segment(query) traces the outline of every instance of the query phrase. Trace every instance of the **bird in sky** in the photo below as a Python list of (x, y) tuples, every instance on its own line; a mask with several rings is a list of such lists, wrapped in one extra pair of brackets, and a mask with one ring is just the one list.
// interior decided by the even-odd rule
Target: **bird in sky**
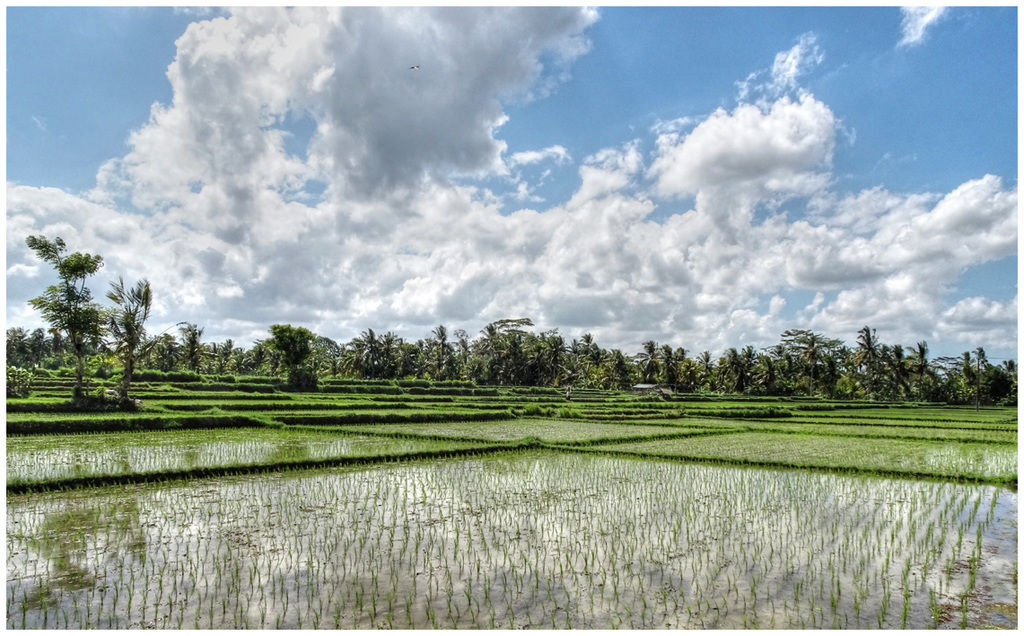
[(420, 66), (418, 65), (416, 65), (409, 67), (411, 71), (412, 70), (419, 70), (420, 68)]

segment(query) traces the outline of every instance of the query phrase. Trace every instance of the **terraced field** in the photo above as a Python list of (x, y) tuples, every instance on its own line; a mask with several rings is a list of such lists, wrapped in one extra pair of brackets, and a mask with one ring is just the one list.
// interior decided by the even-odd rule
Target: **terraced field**
[(39, 385), (32, 398), (7, 402), (7, 627), (134, 628), (473, 627), (1016, 627), (1017, 409), (682, 395), (654, 400), (624, 392), (575, 390), (571, 402), (556, 388), (479, 387), (464, 383), (330, 381), (317, 393), (288, 393), (269, 379), (219, 379), (214, 382), (137, 384), (140, 412), (73, 413), (64, 404), (70, 390), (62, 380)]

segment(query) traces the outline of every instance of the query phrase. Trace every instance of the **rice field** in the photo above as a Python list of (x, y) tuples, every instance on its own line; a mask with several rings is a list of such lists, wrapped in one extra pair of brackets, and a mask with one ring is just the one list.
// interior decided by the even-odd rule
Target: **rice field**
[(673, 457), (807, 468), (825, 468), (930, 477), (960, 477), (986, 481), (1008, 482), (1017, 479), (1017, 451), (1016, 446), (925, 442), (895, 439), (801, 435), (752, 432), (684, 439), (618, 444), (604, 447), (618, 451), (663, 457)]
[(704, 628), (928, 628), (1000, 624), (999, 608), (1016, 606), (1016, 493), (996, 487), (698, 465), (531, 451), (484, 458), (420, 462), (169, 484), (8, 497), (7, 506), (7, 628), (16, 628)]
[(472, 442), (442, 443), (426, 440), (352, 434), (342, 436), (327, 431), (247, 428), (200, 430), (28, 436), (10, 437), (7, 441), (7, 482), (9, 486), (35, 484), (85, 478), (189, 471), (204, 468), (274, 465), (349, 457), (397, 456), (410, 453), (474, 448), (480, 445)]
[(459, 439), (477, 439), (495, 441), (511, 441), (535, 438), (551, 443), (595, 442), (620, 440), (625, 438), (672, 437), (694, 434), (705, 434), (709, 432), (707, 426), (695, 425), (652, 426), (641, 424), (614, 424), (602, 422), (580, 422), (522, 418), (517, 420), (501, 422), (460, 422), (429, 424), (391, 424), (367, 426), (349, 426), (346, 430), (402, 435), (418, 435)]
[(1017, 428), (1015, 408), (974, 409), (775, 399), (676, 399), (657, 402), (617, 392), (579, 391), (569, 403), (556, 391), (343, 382), (315, 395), (278, 392), (269, 384), (140, 386), (146, 408), (139, 414), (66, 412), (53, 397), (8, 401), (6, 468), (7, 628), (112, 629), (346, 629), (866, 628), (1017, 628)]

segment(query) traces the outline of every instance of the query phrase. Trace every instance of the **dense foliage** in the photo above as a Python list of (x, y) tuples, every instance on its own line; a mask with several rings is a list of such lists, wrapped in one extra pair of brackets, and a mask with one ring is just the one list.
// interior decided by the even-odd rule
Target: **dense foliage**
[(7, 396), (17, 398), (26, 397), (30, 394), (32, 382), (34, 375), (32, 371), (7, 364), (6, 369), (6, 387)]
[[(868, 326), (859, 331), (855, 347), (808, 331), (786, 331), (779, 344), (759, 350), (752, 347), (732, 348), (716, 359), (707, 350), (697, 354), (648, 341), (636, 355), (599, 347), (590, 334), (568, 341), (556, 330), (533, 333), (528, 320), (507, 320), (488, 324), (475, 339), (460, 329), (450, 335), (442, 325), (425, 338), (411, 343), (391, 332), (380, 334), (368, 329), (344, 345), (322, 336), (315, 336), (300, 365), (294, 365), (270, 337), (246, 349), (231, 342), (200, 342), (201, 330), (190, 324), (179, 329), (179, 338), (167, 332), (149, 340), (144, 354), (136, 360), (136, 378), (141, 373), (268, 376), (299, 380), (297, 372), (320, 378), (323, 387), (328, 378), (467, 381), (481, 385), (627, 388), (638, 383), (659, 384), (689, 393), (718, 392), (757, 395), (815, 395), (838, 399), (892, 399), (967, 404), (1016, 404), (1017, 372), (1014, 360), (991, 364), (981, 348), (954, 358), (929, 358), (925, 341), (912, 348), (882, 343)], [(7, 361), (23, 368), (57, 369), (71, 365), (74, 357), (64, 339), (40, 328), (31, 332), (17, 327), (7, 329)], [(120, 367), (99, 339), (86, 349), (89, 374), (108, 377)]]

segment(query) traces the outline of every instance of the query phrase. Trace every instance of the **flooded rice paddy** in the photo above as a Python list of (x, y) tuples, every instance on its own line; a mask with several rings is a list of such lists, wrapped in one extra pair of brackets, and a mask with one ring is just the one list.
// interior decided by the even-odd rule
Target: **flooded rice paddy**
[(15, 436), (7, 438), (6, 467), (8, 484), (36, 483), (61, 479), (183, 471), (202, 468), (295, 462), (353, 456), (377, 456), (479, 446), (471, 442), (444, 443), (428, 440), (415, 440), (356, 434), (338, 435), (336, 431), (325, 432), (312, 430), (255, 428), (239, 429), (184, 430), (65, 435)]
[(991, 486), (830, 475), (810, 472), (734, 468), (544, 452), (531, 452), (480, 458), (442, 460), (7, 497), (7, 628), (643, 628), (898, 628), (1016, 626), (1017, 493)]

